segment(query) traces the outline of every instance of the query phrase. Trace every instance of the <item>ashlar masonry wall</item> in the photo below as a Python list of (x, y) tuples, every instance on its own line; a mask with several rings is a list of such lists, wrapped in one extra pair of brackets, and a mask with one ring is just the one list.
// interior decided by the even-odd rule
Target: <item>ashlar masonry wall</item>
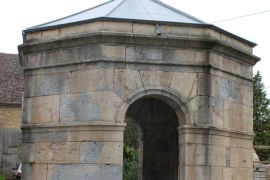
[(123, 133), (125, 126), (125, 118), (127, 109), (138, 99), (146, 97), (154, 97), (168, 104), (174, 111), (178, 119), (178, 141), (179, 149), (178, 180), (223, 180), (227, 178), (241, 180), (251, 180), (253, 171), (252, 152), (253, 148), (252, 97), (252, 67), (259, 59), (251, 54), (254, 44), (215, 28), (205, 25), (200, 26), (184, 25), (159, 25), (162, 34), (156, 34), (156, 24), (107, 21), (98, 21), (87, 23), (31, 32), (26, 32), (24, 42), (19, 48), (20, 58), (21, 63), (24, 68), (25, 80), (25, 89), (23, 109), (23, 180), (50, 180), (55, 179), (66, 180), (77, 179), (122, 180), (123, 150)]

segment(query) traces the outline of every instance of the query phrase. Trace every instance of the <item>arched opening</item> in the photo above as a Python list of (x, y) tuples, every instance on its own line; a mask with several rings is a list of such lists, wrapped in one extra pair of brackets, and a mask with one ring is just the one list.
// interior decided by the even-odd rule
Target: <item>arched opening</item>
[(133, 103), (127, 110), (125, 121), (127, 124), (124, 135), (124, 180), (130, 179), (135, 180), (177, 180), (178, 178), (178, 133), (177, 129), (178, 125), (178, 120), (174, 110), (172, 107), (163, 101), (154, 97), (142, 97)]

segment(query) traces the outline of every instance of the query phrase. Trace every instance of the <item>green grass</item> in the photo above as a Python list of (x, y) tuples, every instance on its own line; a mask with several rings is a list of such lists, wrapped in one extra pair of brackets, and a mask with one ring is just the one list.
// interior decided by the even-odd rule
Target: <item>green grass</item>
[(4, 176), (0, 175), (0, 180), (6, 180), (6, 178)]

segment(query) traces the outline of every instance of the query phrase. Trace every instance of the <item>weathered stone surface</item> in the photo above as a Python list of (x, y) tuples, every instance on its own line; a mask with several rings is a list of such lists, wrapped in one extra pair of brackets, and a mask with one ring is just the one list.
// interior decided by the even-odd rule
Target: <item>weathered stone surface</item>
[(198, 144), (187, 144), (185, 148), (185, 153), (183, 154), (185, 161), (184, 159), (184, 164), (188, 166), (201, 165), (207, 165), (209, 157), (208, 156), (208, 152), (211, 151), (210, 147), (206, 145)]
[(61, 64), (65, 64), (75, 62), (81, 62), (89, 60), (94, 60), (98, 59), (101, 49), (100, 51), (100, 46), (96, 45), (87, 45), (89, 46), (84, 46), (76, 48), (64, 49), (57, 51), (51, 51), (40, 53), (31, 54), (27, 56), (28, 66), (29, 67), (34, 68), (32, 67), (47, 66)]
[(253, 169), (251, 168), (238, 168), (237, 171), (237, 178), (235, 179), (240, 180), (244, 180), (251, 179), (253, 176)]
[(212, 53), (209, 54), (209, 58), (210, 64), (211, 64), (215, 67), (220, 69), (224, 71), (232, 73), (236, 75), (250, 79), (252, 79), (253, 75), (252, 74), (252, 67), (249, 65), (242, 63), (238, 62), (236, 59), (230, 58), (220, 55)]
[(12, 173), (11, 169), (15, 167), (16, 164), (19, 160), (19, 158), (17, 154), (18, 150), (18, 146), (20, 145), (21, 141), (21, 133), (20, 129), (14, 128), (2, 128), (4, 127), (0, 128), (0, 173), (5, 176), (5, 177), (10, 178), (12, 177)]
[(25, 180), (47, 180), (47, 171), (48, 167), (47, 166), (49, 165), (45, 164), (39, 164), (36, 163), (32, 164), (23, 164), (22, 169), (22, 179)]
[(188, 50), (172, 49), (167, 49), (163, 48), (157, 49), (159, 48), (139, 47), (127, 47), (126, 52), (126, 61), (129, 62), (143, 62), (164, 63), (171, 64), (169, 63), (186, 64), (197, 64), (202, 63), (206, 61), (207, 53), (202, 51), (192, 51)]
[(96, 130), (93, 130), (89, 131), (74, 131), (68, 132), (67, 136), (67, 140), (70, 141), (97, 141), (104, 142), (102, 141), (113, 142), (119, 142), (123, 141), (123, 132), (121, 131), (106, 131)]
[(224, 126), (224, 103), (222, 99), (206, 96), (198, 96), (189, 101), (192, 111), (193, 109), (193, 114), (194, 120), (198, 125), (202, 125), (206, 124), (211, 125), (217, 127), (223, 128)]
[(210, 179), (210, 167), (206, 166), (185, 166), (185, 179), (190, 180), (194, 180), (192, 179), (196, 180), (198, 179), (201, 180), (206, 180)]
[(123, 46), (118, 46), (120, 45), (115, 46), (107, 45), (101, 45), (102, 59), (104, 60), (108, 60), (113, 61), (111, 60), (120, 61), (124, 61), (125, 59), (125, 47)]
[(80, 159), (80, 147), (79, 143), (75, 142), (64, 142), (60, 143), (39, 143), (35, 144), (36, 163), (79, 163)]
[(118, 142), (81, 142), (80, 145), (80, 161), (81, 163), (108, 164), (115, 164), (122, 165), (123, 159), (123, 147), (122, 143)]
[(144, 88), (143, 87), (143, 86), (139, 72), (140, 71), (135, 70), (125, 69), (117, 69), (115, 70), (114, 83), (114, 90), (115, 94), (124, 99), (126, 99), (132, 94), (140, 89)]
[(16, 167), (16, 164), (18, 160), (17, 153), (13, 153), (11, 154), (6, 153), (5, 155), (4, 153), (2, 157), (3, 161), (3, 167), (2, 172), (5, 176), (10, 177), (12, 177), (12, 168)]
[(238, 180), (237, 177), (237, 169), (235, 168), (223, 168), (223, 172), (222, 175), (224, 180)]
[(41, 75), (33, 76), (29, 76), (25, 77), (25, 88), (24, 93), (25, 91), (25, 97), (42, 96), (49, 95), (53, 95), (58, 94), (67, 93), (70, 91), (69, 82), (70, 74), (68, 73), (61, 73), (61, 74)]
[[(23, 172), (28, 173), (26, 180), (40, 179), (37, 172), (48, 180), (99, 180), (122, 180), (124, 117), (135, 117), (141, 122), (143, 137), (143, 146), (140, 150), (139, 160), (141, 176), (145, 179), (161, 180), (166, 179), (201, 180), (251, 180), (252, 172), (252, 96), (252, 66), (259, 59), (252, 56), (252, 44), (210, 26), (181, 26), (169, 24), (158, 25), (162, 34), (157, 35), (156, 31), (157, 25), (135, 22), (98, 21), (71, 25), (38, 32), (27, 32), (24, 45), (19, 48), (22, 63), (25, 68), (25, 97), (23, 113), (23, 153), (24, 159)], [(14, 144), (10, 138), (4, 137), (0, 142)], [(0, 150), (15, 151), (3, 146)]]
[(197, 74), (195, 73), (178, 73), (174, 72), (170, 83), (170, 87), (176, 90), (183, 98), (188, 99), (196, 96), (197, 94), (197, 89), (198, 85), (197, 80)]
[(123, 100), (117, 96), (112, 92), (93, 92), (91, 93), (83, 93), (68, 95), (61, 95), (60, 106), (60, 121), (95, 121), (99, 120), (112, 121), (115, 119), (116, 113), (117, 110)]
[(0, 106), (0, 128), (15, 128), (19, 129), (21, 125), (21, 107), (13, 106)]
[(87, 92), (100, 91), (112, 91), (113, 89), (113, 85), (114, 69), (93, 69), (95, 70), (78, 71), (72, 72), (71, 77), (71, 93)]
[(169, 87), (172, 76), (172, 74), (171, 72), (155, 71), (140, 71), (140, 74), (142, 81), (144, 87)]
[(66, 140), (66, 132), (64, 131), (54, 131), (50, 130), (52, 131), (42, 132), (37, 132), (27, 131), (23, 131), (23, 140), (25, 143), (38, 142), (61, 142)]
[(226, 101), (224, 103), (224, 127), (230, 129), (244, 130), (249, 131), (251, 132), (253, 128), (253, 120), (252, 118), (253, 112), (252, 108), (244, 105), (243, 104), (233, 103)]
[(22, 145), (22, 150), (21, 148), (22, 153), (21, 151), (22, 155), (22, 162), (25, 163), (31, 163), (35, 162), (35, 147), (34, 143), (25, 143), (23, 144)]
[(23, 113), (23, 123), (26, 124), (31, 124), (29, 123), (35, 124), (48, 123), (59, 122), (59, 96), (57, 95), (53, 95), (51, 96), (45, 96), (29, 98), (25, 98), (24, 101), (24, 108), (25, 106)]
[(101, 110), (95, 98), (89, 94), (85, 93), (79, 93), (81, 94), (67, 95), (61, 95), (60, 100), (60, 121), (83, 121), (96, 120), (100, 119), (101, 115)]
[(211, 180), (223, 180), (223, 174), (222, 176), (223, 172), (223, 168), (221, 167), (212, 167), (211, 170)]
[(118, 180), (122, 179), (122, 168), (121, 166), (113, 165), (105, 165), (85, 164), (71, 164), (69, 165), (48, 165), (48, 176), (47, 178), (51, 180), (72, 180), (76, 179), (83, 180), (111, 180), (113, 179)]
[(253, 89), (252, 91), (252, 86), (246, 85), (248, 84), (243, 84), (240, 82), (232, 80), (222, 77), (211, 75), (210, 80), (210, 87), (211, 96), (222, 98), (222, 99), (238, 103), (244, 104), (248, 106), (252, 106), (252, 95)]

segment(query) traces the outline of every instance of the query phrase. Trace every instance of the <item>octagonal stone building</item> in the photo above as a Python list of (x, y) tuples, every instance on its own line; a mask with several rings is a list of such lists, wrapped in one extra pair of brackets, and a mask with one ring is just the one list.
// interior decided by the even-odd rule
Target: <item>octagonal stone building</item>
[(33, 27), (23, 31), (23, 44), (19, 46), (20, 62), (24, 69), (25, 87), (22, 122), (23, 144), (23, 180), (121, 180), (123, 161), (123, 133), (128, 119), (132, 119), (141, 130), (139, 153), (139, 180), (223, 180), (227, 179), (252, 180), (253, 164), (252, 160), (253, 140), (252, 98), (253, 93), (252, 70), (259, 58), (253, 55), (252, 50), (255, 44), (173, 8), (157, 0), (114, 0), (67, 17)]

